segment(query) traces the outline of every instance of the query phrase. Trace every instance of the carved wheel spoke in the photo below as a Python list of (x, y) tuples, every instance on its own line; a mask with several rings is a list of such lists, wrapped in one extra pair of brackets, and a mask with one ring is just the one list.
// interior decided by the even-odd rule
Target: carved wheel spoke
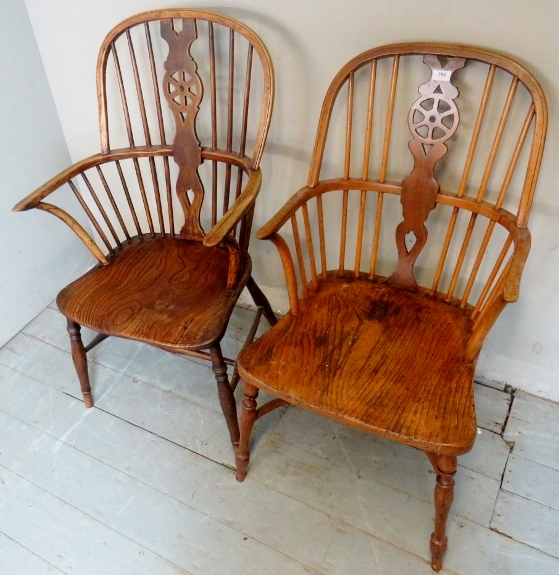
[[(200, 98), (199, 100), (198, 94), (200, 91), (197, 80), (188, 75), (187, 79), (182, 80), (175, 78), (171, 75), (166, 78), (168, 99), (170, 103), (176, 104), (175, 108), (180, 107), (182, 112), (188, 111), (181, 109), (191, 106), (195, 107), (197, 112)], [(179, 72), (179, 76), (188, 74), (185, 72)]]
[[(457, 110), (453, 102), (444, 99), (427, 97), (429, 98), (420, 98), (412, 107), (410, 114), (410, 130), (415, 139), (419, 140), (425, 144), (432, 144), (438, 141), (445, 141), (452, 136), (457, 127), (458, 121), (458, 117)], [(442, 112), (439, 109), (441, 101), (448, 109)], [(449, 126), (442, 121), (446, 119), (453, 119)], [(427, 127), (427, 134), (422, 134), (421, 129)], [(441, 131), (438, 135), (433, 134), (436, 128)]]

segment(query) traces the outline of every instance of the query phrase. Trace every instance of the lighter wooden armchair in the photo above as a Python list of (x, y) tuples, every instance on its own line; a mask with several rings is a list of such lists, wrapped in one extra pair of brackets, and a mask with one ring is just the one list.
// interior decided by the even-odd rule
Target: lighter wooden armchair
[[(447, 545), (446, 522), (452, 500), (457, 457), (471, 450), (476, 436), (473, 384), (474, 367), (484, 338), (507, 303), (517, 300), (521, 273), (531, 244), (527, 222), (541, 159), (547, 123), (546, 103), (541, 88), (531, 74), (511, 59), (486, 50), (448, 45), (418, 43), (387, 46), (367, 51), (346, 64), (329, 87), (322, 109), (308, 182), (256, 235), (272, 241), (279, 250), (285, 272), (291, 310), (280, 322), (240, 354), (237, 365), (245, 383), (241, 419), (241, 439), (237, 457), (237, 480), (244, 480), (249, 460), (249, 440), (254, 421), (278, 406), (292, 403), (345, 424), (424, 450), (437, 475), (435, 491), (435, 529), (431, 537), (432, 568), (440, 571)], [(260, 388), (277, 397), (258, 409), (256, 399)]]
[[(268, 302), (251, 277), (251, 260), (247, 250), (255, 201), (261, 185), (260, 161), (269, 127), (274, 93), (273, 70), (268, 51), (253, 31), (234, 19), (200, 10), (177, 9), (148, 12), (129, 18), (110, 31), (101, 48), (96, 69), (102, 152), (68, 168), (15, 206), (15, 212), (36, 208), (52, 213), (72, 228), (100, 264), (61, 291), (57, 299), (59, 310), (67, 317), (73, 358), (87, 408), (93, 405), (85, 352), (109, 335), (145, 342), (171, 352), (211, 360), (221, 403), (234, 447), (238, 443), (239, 435), (235, 401), (225, 365), (234, 361), (222, 357), (220, 342), (237, 299), (245, 285), (272, 325), (276, 320)], [(76, 217), (44, 200), (61, 187), (73, 193), (83, 213)], [(82, 324), (101, 334), (85, 349), (79, 334)]]

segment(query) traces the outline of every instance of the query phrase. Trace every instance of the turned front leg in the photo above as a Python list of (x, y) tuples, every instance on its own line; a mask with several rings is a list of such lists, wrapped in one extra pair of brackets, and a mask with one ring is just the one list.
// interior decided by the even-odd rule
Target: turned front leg
[(84, 401), (86, 408), (90, 408), (94, 406), (91, 390), (88, 372), (87, 359), (86, 352), (81, 337), (81, 326), (67, 317), (67, 329), (71, 343), (71, 353), (74, 365), (77, 372)]
[(249, 445), (251, 433), (255, 422), (257, 418), (257, 404), (256, 400), (259, 392), (259, 388), (245, 381), (243, 389), (244, 399), (243, 397), (240, 421), (240, 440), (238, 449), (236, 455), (236, 477), (237, 481), (242, 482), (246, 475), (250, 458)]
[(435, 529), (431, 536), (430, 543), (430, 548), (432, 555), (431, 565), (433, 570), (437, 572), (442, 568), (443, 557), (447, 549), (447, 542), (446, 527), (448, 515), (453, 501), (455, 480), (454, 477), (457, 467), (457, 457), (453, 456), (432, 454), (428, 453), (428, 456), (437, 474), (434, 498), (435, 500)]

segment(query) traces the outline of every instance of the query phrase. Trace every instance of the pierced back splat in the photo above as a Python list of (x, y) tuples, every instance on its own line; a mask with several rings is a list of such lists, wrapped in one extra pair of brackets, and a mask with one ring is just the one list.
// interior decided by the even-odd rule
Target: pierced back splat
[[(417, 289), (417, 284), (413, 275), (413, 266), (427, 239), (428, 234), (425, 223), (430, 212), (434, 209), (439, 186), (434, 176), (435, 164), (448, 152), (445, 143), (456, 131), (459, 121), (459, 113), (454, 101), (458, 94), (458, 89), (450, 83), (452, 72), (463, 67), (467, 61), (463, 58), (451, 58), (443, 68), (437, 56), (425, 55), (424, 62), (433, 70), (430, 81), (421, 85), (419, 89), (421, 96), (411, 107), (408, 118), (408, 124), (413, 137), (408, 146), (414, 158), (414, 167), (410, 173), (402, 182), (401, 200), (404, 220), (396, 227), (396, 241), (398, 253), (398, 263), (396, 271), (389, 278), (389, 284), (409, 289)], [(415, 236), (415, 243), (408, 249), (406, 245), (406, 236), (411, 233)]]
[(176, 32), (173, 28), (173, 20), (161, 20), (161, 35), (169, 46), (169, 53), (164, 65), (166, 73), (163, 79), (163, 91), (175, 119), (176, 133), (173, 145), (173, 157), (179, 168), (176, 186), (176, 192), (184, 212), (185, 222), (180, 232), (181, 237), (187, 239), (201, 240), (204, 234), (200, 221), (200, 211), (204, 196), (204, 189), (198, 173), (198, 168), (202, 162), (201, 145), (196, 133), (195, 121), (203, 94), (203, 88), (201, 80), (197, 73), (197, 65), (190, 53), (190, 46), (197, 39), (196, 22), (190, 19), (182, 19), (182, 31)]

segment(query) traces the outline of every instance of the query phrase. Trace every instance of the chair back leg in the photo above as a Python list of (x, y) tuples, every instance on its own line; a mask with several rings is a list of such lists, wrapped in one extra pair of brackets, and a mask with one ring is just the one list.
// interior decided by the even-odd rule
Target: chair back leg
[(77, 372), (86, 408), (90, 408), (94, 406), (89, 379), (86, 352), (81, 337), (81, 326), (67, 317), (67, 329), (71, 343), (71, 353), (74, 365)]
[(210, 348), (210, 352), (212, 363), (212, 370), (216, 379), (220, 404), (227, 424), (234, 452), (236, 452), (239, 444), (239, 427), (236, 408), (236, 402), (233, 394), (233, 390), (230, 385), (227, 374), (227, 367), (223, 357), (220, 345), (218, 344)]
[(262, 308), (265, 317), (270, 325), (273, 326), (277, 323), (277, 319), (268, 300), (265, 295), (250, 275), (247, 285), (247, 287), (256, 306)]

